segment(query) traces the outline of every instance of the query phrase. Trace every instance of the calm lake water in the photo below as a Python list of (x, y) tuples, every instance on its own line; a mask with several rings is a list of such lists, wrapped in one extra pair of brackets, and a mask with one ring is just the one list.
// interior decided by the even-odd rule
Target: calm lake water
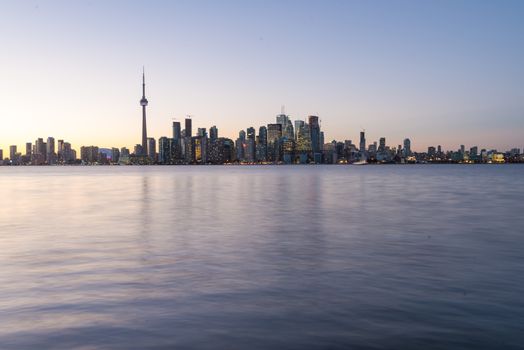
[(68, 167), (0, 167), (0, 349), (445, 349), (516, 349), (524, 345), (524, 165), (490, 166), (428, 165), (424, 166), (358, 166)]

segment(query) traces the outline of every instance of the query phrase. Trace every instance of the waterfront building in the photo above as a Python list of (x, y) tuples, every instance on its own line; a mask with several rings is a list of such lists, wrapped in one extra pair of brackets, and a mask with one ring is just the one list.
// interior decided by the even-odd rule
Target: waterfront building
[(299, 163), (305, 164), (309, 161), (309, 156), (312, 152), (310, 135), (309, 124), (305, 123), (300, 123), (297, 131), (297, 135), (295, 151), (297, 156), (299, 159)]
[(80, 151), (81, 157), (82, 162), (86, 164), (94, 164), (98, 162), (100, 156), (99, 147), (95, 146), (82, 146)]
[(242, 129), (239, 133), (239, 137), (237, 139), (235, 143), (236, 153), (236, 157), (237, 161), (241, 162), (245, 161), (246, 136), (246, 132)]
[(294, 136), (293, 125), (289, 117), (289, 116), (284, 113), (284, 108), (282, 108), (282, 113), (277, 115), (276, 118), (276, 124), (280, 124), (281, 125), (282, 135), (284, 137), (286, 137), (290, 139), (294, 139)]
[(477, 161), (478, 159), (478, 147), (476, 146), (474, 146), (470, 148), (469, 153), (469, 159), (473, 161)]
[(153, 161), (157, 160), (156, 159), (156, 140), (153, 138), (148, 138), (147, 141), (148, 145), (147, 146), (147, 152), (148, 152), (147, 156)]
[(37, 165), (41, 165), (45, 163), (46, 159), (46, 144), (43, 140), (42, 138), (38, 138), (35, 142), (35, 147), (34, 151), (33, 164)]
[(338, 159), (335, 148), (336, 146), (336, 141), (333, 141), (333, 142), (322, 145), (322, 150), (324, 162), (327, 164), (336, 164)]
[(63, 160), (63, 150), (64, 140), (58, 140), (57, 147), (57, 161), (62, 162)]
[(181, 126), (180, 122), (174, 121), (173, 120), (172, 127), (172, 138), (175, 140), (180, 140), (181, 138)]
[(268, 141), (267, 134), (267, 127), (262, 125), (259, 129), (259, 135), (257, 136), (256, 149), (256, 160), (259, 162), (266, 162), (267, 160), (267, 145)]
[(189, 117), (185, 119), (185, 137), (191, 137), (192, 135), (192, 119)]
[(246, 145), (246, 152), (245, 157), (247, 162), (252, 163), (256, 162), (256, 157), (255, 130), (253, 127), (249, 127), (247, 130)]
[(203, 138), (199, 136), (195, 136), (194, 138), (193, 136), (194, 141), (195, 153), (195, 162), (198, 164), (206, 164), (204, 150), (205, 146), (205, 142), (203, 142)]
[(214, 164), (220, 164), (231, 163), (234, 158), (234, 143), (231, 139), (225, 138), (218, 138), (210, 145), (208, 155), (209, 153), (209, 163)]
[(11, 161), (12, 162), (16, 161), (17, 147), (16, 145), (11, 145), (10, 148), (10, 157), (9, 157)]
[(49, 137), (47, 138), (46, 149), (46, 157), (47, 163), (51, 165), (56, 163), (55, 156), (55, 140), (53, 137)]
[(345, 159), (345, 143), (343, 142), (336, 142), (335, 140), (333, 141), (335, 148), (334, 152), (336, 153), (337, 159), (337, 163), (339, 160), (342, 161)]
[(142, 156), (144, 154), (144, 150), (141, 144), (136, 144), (134, 147), (134, 152), (133, 152), (135, 157), (140, 156)]
[(191, 164), (195, 163), (195, 145), (194, 140), (195, 139), (190, 136), (185, 136), (184, 139), (184, 160), (186, 164)]
[(409, 138), (405, 138), (403, 142), (403, 156), (406, 158), (412, 155), (411, 148), (411, 142)]
[(208, 141), (206, 128), (198, 128), (197, 136), (194, 138), (195, 148), (195, 161), (200, 164), (205, 164), (207, 163), (208, 151), (207, 152), (208, 144), (207, 140)]
[(171, 156), (170, 143), (168, 138), (166, 137), (161, 137), (159, 138), (158, 147), (158, 162), (161, 164), (170, 164), (171, 162)]
[(276, 123), (281, 125), (283, 131), (287, 125), (289, 121), (290, 121), (288, 116), (286, 114), (282, 113), (276, 116)]
[(209, 134), (209, 140), (212, 142), (216, 141), (218, 138), (218, 130), (216, 126), (212, 126), (210, 129)]
[(22, 155), (22, 153), (20, 153), (20, 164), (28, 165), (31, 164), (32, 146), (32, 144), (30, 143), (26, 143), (25, 146), (25, 151)]
[(371, 144), (370, 144), (368, 148), (368, 153), (369, 157), (374, 158), (376, 158), (377, 148), (377, 143), (375, 142)]
[(295, 159), (294, 160), (295, 154), (295, 142), (293, 138), (282, 137), (282, 144), (283, 162), (286, 164), (290, 164), (294, 163)]
[(379, 140), (379, 144), (378, 149), (377, 151), (381, 153), (385, 152), (386, 144), (386, 139), (385, 137), (381, 137)]
[(181, 140), (176, 140), (172, 138), (168, 138), (167, 141), (167, 147), (168, 151), (167, 152), (166, 157), (167, 164), (179, 164), (183, 163), (182, 152), (182, 145)]
[(294, 129), (295, 133), (294, 138), (295, 136), (295, 141), (299, 140), (298, 139), (298, 135), (300, 131), (300, 129), (304, 127), (305, 122), (302, 120), (295, 120), (294, 125)]
[(182, 149), (184, 157), (183, 156), (185, 164), (190, 164), (194, 163), (195, 159), (194, 157), (195, 153), (194, 142), (192, 138), (192, 120), (189, 116), (185, 120), (185, 128), (183, 132), (183, 137), (184, 141), (182, 144)]
[(120, 159), (120, 152), (118, 148), (113, 147), (111, 150), (111, 162), (114, 163), (118, 163)]
[(63, 152), (64, 162), (68, 164), (71, 164), (75, 162), (77, 158), (76, 155), (76, 151), (72, 149), (72, 147), (70, 143), (68, 142), (64, 142), (63, 148)]
[(31, 142), (27, 142), (25, 145), (25, 155), (29, 163), (31, 161), (32, 153), (32, 149), (33, 147)]
[(202, 137), (206, 136), (207, 138), (207, 132), (206, 128), (198, 128), (197, 131), (197, 135), (198, 137)]
[(321, 135), (320, 130), (319, 117), (312, 115), (308, 117), (311, 145), (313, 160), (316, 163), (320, 163), (322, 155), (321, 152), (322, 145), (321, 142)]
[(353, 162), (358, 159), (358, 151), (356, 147), (357, 146), (352, 143), (352, 140), (345, 140), (344, 145), (344, 156), (348, 163)]
[(288, 120), (286, 125), (283, 128), (283, 137), (288, 138), (286, 139), (294, 140), (294, 138), (295, 138), (293, 125), (290, 120)]
[(181, 126), (180, 122), (173, 122), (173, 128), (172, 137), (169, 142), (173, 144), (171, 147), (171, 157), (172, 157), (171, 161), (175, 162), (175, 159), (179, 160), (182, 156), (182, 150), (184, 142), (183, 141), (183, 135), (181, 130)]
[(360, 137), (359, 148), (360, 152), (364, 154), (366, 150), (366, 144), (365, 131), (361, 131), (360, 133)]
[(267, 138), (268, 148), (267, 146), (268, 154), (268, 161), (275, 162), (279, 162), (281, 159), (281, 147), (282, 129), (282, 125), (277, 123), (278, 124), (267, 124)]

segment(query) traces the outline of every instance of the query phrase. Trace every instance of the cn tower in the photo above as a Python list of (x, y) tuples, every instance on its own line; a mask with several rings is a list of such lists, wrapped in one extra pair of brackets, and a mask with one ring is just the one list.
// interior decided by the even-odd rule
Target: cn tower
[(142, 149), (143, 153), (142, 155), (146, 156), (148, 155), (147, 144), (147, 133), (146, 112), (146, 106), (148, 105), (148, 101), (145, 96), (145, 72), (143, 68), (143, 95), (141, 101), (140, 99), (140, 104), (142, 107)]

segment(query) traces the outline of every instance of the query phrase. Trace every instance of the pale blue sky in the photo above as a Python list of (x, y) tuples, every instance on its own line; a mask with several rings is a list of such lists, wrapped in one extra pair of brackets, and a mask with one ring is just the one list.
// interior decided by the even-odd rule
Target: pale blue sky
[(22, 145), (39, 137), (53, 136), (71, 141), (76, 149), (85, 144), (96, 144), (102, 147), (131, 146), (140, 141), (141, 113), (139, 103), (142, 64), (146, 66), (149, 133), (152, 137), (169, 136), (172, 117), (182, 120), (186, 114), (193, 115), (194, 128), (217, 125), (221, 136), (236, 137), (238, 130), (273, 122), (283, 103), (292, 118), (303, 119), (312, 114), (320, 115), (327, 140), (357, 139), (361, 127), (366, 129), (369, 142), (385, 136), (389, 145), (396, 145), (409, 136), (416, 151), (438, 144), (455, 149), (462, 143), (490, 148), (524, 147), (524, 1), (221, 1), (0, 1), (0, 64), (4, 70), (0, 86), (0, 147), (6, 152), (10, 144)]

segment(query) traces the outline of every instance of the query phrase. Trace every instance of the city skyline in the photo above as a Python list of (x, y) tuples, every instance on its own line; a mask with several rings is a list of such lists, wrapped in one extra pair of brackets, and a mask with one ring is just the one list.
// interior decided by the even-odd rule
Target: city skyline
[(322, 119), (327, 141), (349, 139), (356, 140), (361, 129), (365, 129), (372, 141), (385, 135), (392, 144), (400, 144), (406, 136), (412, 138), (415, 151), (440, 144), (446, 149), (456, 149), (462, 144), (505, 150), (523, 146), (524, 118), (523, 72), (521, 68), (524, 52), (519, 42), (524, 33), (524, 26), (520, 20), (524, 4), (514, 1), (497, 4), (465, 1), (424, 3), (405, 1), (382, 2), (380, 6), (354, 2), (256, 2), (246, 5), (241, 2), (147, 2), (104, 2), (74, 3), (51, 1), (37, 5), (27, 2), (4, 2), (0, 5), (1, 29), (12, 34), (1, 39), (7, 54), (0, 57), (0, 63), (7, 69), (0, 93), (7, 102), (1, 112), (0, 147), (5, 153), (11, 144), (23, 148), (26, 142), (50, 135), (68, 140), (76, 147), (91, 144), (134, 147), (141, 132), (140, 112), (136, 107), (136, 73), (144, 64), (148, 72), (148, 135), (157, 139), (166, 134), (165, 128), (175, 116), (179, 121), (192, 114), (200, 126), (218, 125), (222, 135), (235, 139), (239, 130), (266, 124), (283, 104), (293, 120), (315, 115)]
[[(9, 145), (9, 163), (13, 165), (33, 165), (80, 164), (126, 164), (217, 164), (232, 163), (321, 164), (352, 163), (395, 163), (418, 162), (486, 163), (523, 162), (521, 149), (517, 147), (505, 150), (482, 148), (477, 145), (469, 147), (469, 151), (463, 143), (458, 150), (446, 149), (439, 145), (428, 146), (427, 151), (418, 151), (414, 149), (410, 138), (405, 138), (401, 144), (395, 145), (388, 144), (384, 135), (377, 141), (367, 139), (365, 130), (360, 131), (358, 143), (349, 138), (338, 140), (326, 140), (319, 116), (309, 115), (305, 120), (295, 119), (285, 113), (285, 106), (282, 105), (280, 114), (276, 115), (275, 122), (259, 126), (258, 134), (253, 126), (241, 129), (237, 138), (219, 137), (218, 129), (215, 124), (208, 129), (200, 126), (194, 134), (191, 116), (187, 116), (184, 121), (185, 128), (181, 130), (181, 121), (172, 121), (171, 136), (148, 137), (147, 130), (146, 108), (149, 104), (146, 96), (145, 67), (142, 67), (142, 96), (139, 102), (142, 110), (141, 127), (141, 140), (132, 147), (105, 147), (81, 145), (79, 157), (70, 142), (59, 139), (57, 148), (55, 137), (49, 136), (46, 143), (43, 138), (38, 138), (34, 143), (26, 142), (24, 153), (18, 151), (18, 145)], [(4, 152), (0, 147), (0, 165), (4, 165)]]
[[(138, 145), (142, 148), (135, 154), (140, 155), (148, 155), (148, 140), (152, 139), (156, 141), (166, 136), (168, 133), (164, 132), (162, 136), (152, 137), (148, 137), (147, 129), (146, 108), (149, 103), (146, 97), (145, 90), (145, 67), (142, 67), (142, 96), (140, 100), (141, 112), (141, 142), (130, 145), (118, 145), (119, 147), (131, 149)], [(286, 114), (285, 105), (282, 104), (280, 114), (276, 115), (277, 123), (280, 123), (279, 118), (283, 117), (294, 125), (299, 122), (308, 124), (308, 119), (314, 117), (319, 128), (322, 123), (321, 117), (317, 116), (309, 115), (303, 118), (294, 118), (293, 116)], [(183, 119), (187, 129), (189, 126), (190, 135), (194, 136), (192, 130), (192, 115), (186, 115), (184, 119), (172, 118), (170, 120), (173, 128), (172, 132), (175, 133), (174, 128), (176, 122), (179, 128), (178, 132), (180, 133), (180, 124)], [(490, 150), (496, 150), (499, 152), (508, 152), (515, 149), (520, 149), (519, 145), (514, 145), (504, 149), (499, 149), (491, 147), (480, 146), (485, 149)], [(333, 139), (324, 139), (325, 143), (329, 143), (333, 141), (348, 141), (357, 140), (357, 138), (346, 137), (339, 140)], [(420, 149), (410, 146), (413, 152), (424, 153), (430, 148), (435, 147), (435, 145), (430, 145), (424, 149)], [(366, 130), (362, 129), (357, 133), (360, 134), (359, 147), (356, 149), (361, 149), (362, 145), (366, 145), (362, 138)], [(7, 147), (0, 148), (0, 150), (9, 150), (9, 154), (12, 154), (13, 145), (17, 150), (20, 144), (12, 144)], [(457, 149), (443, 147), (440, 143), (437, 145), (445, 151), (453, 151)], [(405, 138), (397, 143), (394, 142), (390, 145), (401, 145), (407, 140)], [(99, 148), (106, 149), (114, 148), (114, 144), (110, 145), (105, 145)], [(385, 139), (384, 134), (371, 142), (377, 144), (379, 139)], [(88, 144), (93, 145), (96, 143), (88, 142), (81, 145), (76, 145), (79, 147), (87, 147)], [(25, 142), (20, 149), (26, 148), (26, 152), (30, 142)], [(36, 137), (35, 145), (44, 138)], [(250, 126), (239, 129), (241, 132), (254, 126)], [(458, 145), (458, 149), (465, 148), (464, 143)], [(215, 132), (219, 132), (215, 124), (209, 128), (215, 128)], [(235, 139), (235, 136), (226, 135), (226, 138)], [(48, 135), (47, 139), (55, 140), (56, 138)], [(473, 144), (472, 147), (479, 148), (478, 144)], [(72, 149), (71, 142), (66, 142)], [(203, 130), (208, 129), (205, 126)], [(62, 137), (62, 143), (65, 139)]]
[(447, 150), (440, 145), (427, 147), (427, 152), (413, 150), (411, 138), (406, 138), (397, 146), (388, 144), (384, 136), (377, 141), (367, 139), (365, 130), (360, 131), (358, 143), (348, 139), (327, 141), (318, 115), (309, 115), (306, 120), (294, 119), (286, 113), (283, 105), (280, 114), (276, 115), (275, 122), (261, 125), (258, 130), (251, 126), (240, 130), (236, 139), (220, 136), (216, 125), (211, 126), (208, 134), (207, 127), (199, 127), (195, 131), (191, 117), (187, 116), (184, 121), (185, 128), (181, 130), (181, 121), (172, 121), (171, 135), (157, 138), (148, 137), (146, 111), (149, 102), (146, 97), (145, 68), (142, 67), (142, 96), (139, 102), (142, 110), (141, 131), (141, 140), (133, 148), (121, 147), (101, 148), (93, 144), (80, 146), (80, 158), (77, 152), (69, 142), (49, 136), (46, 143), (42, 137), (25, 144), (25, 153), (19, 152), (17, 145), (9, 145), (9, 157), (4, 158), (3, 149), (0, 149), (0, 165), (89, 165), (94, 164), (107, 165), (111, 164), (138, 165), (229, 164), (355, 164), (442, 163), (522, 163), (524, 159), (521, 149), (516, 147), (503, 151), (473, 146), (468, 150), (463, 143), (458, 150)]

